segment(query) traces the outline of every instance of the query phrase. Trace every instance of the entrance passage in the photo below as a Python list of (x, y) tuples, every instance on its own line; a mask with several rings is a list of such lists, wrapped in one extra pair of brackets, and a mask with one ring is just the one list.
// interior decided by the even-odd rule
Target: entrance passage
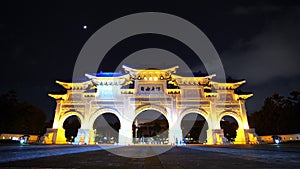
[(199, 114), (195, 113), (190, 113), (186, 115), (185, 115), (181, 122), (181, 127), (183, 135), (184, 141), (185, 143), (192, 144), (202, 144), (207, 142), (207, 134), (208, 126), (207, 122), (204, 117)]
[(155, 110), (147, 110), (142, 112), (135, 118), (135, 119), (132, 126), (133, 132), (133, 143), (138, 144), (168, 144), (169, 140), (168, 138), (169, 132), (168, 133), (169, 126), (168, 121), (164, 115), (159, 112)]
[(237, 130), (239, 128), (238, 123), (233, 117), (227, 115), (223, 117), (220, 122), (220, 125), (223, 130), (224, 134), (224, 136), (227, 140), (227, 142), (234, 142), (237, 135), (236, 129)]
[(114, 144), (118, 142), (119, 132), (120, 126), (120, 122), (117, 116), (111, 113), (105, 113), (97, 117), (93, 125), (93, 128), (95, 132), (95, 143), (102, 144)]
[(65, 128), (65, 133), (66, 141), (69, 142), (74, 142), (74, 141), (77, 136), (78, 130), (81, 126), (81, 124), (79, 118), (75, 115), (73, 115), (69, 117), (64, 121), (63, 126), (64, 130)]

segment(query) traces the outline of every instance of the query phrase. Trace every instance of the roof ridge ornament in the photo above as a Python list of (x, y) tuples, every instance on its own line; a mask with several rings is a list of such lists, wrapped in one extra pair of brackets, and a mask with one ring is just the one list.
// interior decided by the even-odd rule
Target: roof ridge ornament
[(136, 69), (129, 67), (125, 65), (122, 65), (122, 69), (123, 68), (125, 72), (130, 73), (130, 72), (134, 73), (136, 72), (147, 71), (151, 72), (156, 71), (160, 71), (172, 73), (176, 73), (176, 69), (180, 68), (179, 67), (178, 65), (165, 69)]

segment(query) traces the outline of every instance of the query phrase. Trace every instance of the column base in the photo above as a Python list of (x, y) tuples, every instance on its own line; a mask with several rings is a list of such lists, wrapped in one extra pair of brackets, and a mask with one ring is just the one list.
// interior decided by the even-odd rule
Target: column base
[(88, 144), (95, 144), (95, 130), (91, 129), (89, 131), (89, 137)]
[(250, 129), (245, 129), (244, 133), (245, 133), (246, 140), (247, 144), (261, 144), (261, 142), (262, 142), (260, 138), (256, 133), (254, 128)]
[(223, 129), (210, 129), (208, 130), (207, 131), (207, 143), (205, 143), (211, 145), (216, 144), (224, 144), (226, 142), (226, 138), (224, 136)]
[(261, 142), (260, 138), (259, 137), (255, 132), (255, 129), (243, 129), (235, 131), (237, 132), (237, 136), (235, 140), (234, 144), (260, 144)]
[(66, 141), (65, 134), (65, 130), (62, 128), (57, 129), (51, 128), (47, 128), (47, 130), (43, 137), (43, 139), (42, 143), (47, 144), (67, 144), (68, 142)]
[(55, 144), (54, 140), (55, 142), (54, 137), (56, 136), (57, 132), (57, 130), (52, 128), (47, 128), (46, 131), (47, 132), (43, 135), (41, 140), (42, 144)]
[(235, 142), (234, 140), (233, 144), (247, 144), (247, 140), (245, 136), (245, 130), (243, 129), (238, 129), (240, 130), (236, 130), (237, 136), (236, 134)]

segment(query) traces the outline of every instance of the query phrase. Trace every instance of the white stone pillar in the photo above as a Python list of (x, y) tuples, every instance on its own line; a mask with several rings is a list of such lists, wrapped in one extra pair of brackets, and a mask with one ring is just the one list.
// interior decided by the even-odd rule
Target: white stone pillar
[(242, 119), (242, 124), (243, 122), (242, 126), (239, 126), (244, 129), (249, 129), (248, 119), (247, 116), (245, 104), (245, 100), (239, 100), (240, 108), (240, 115)]
[(182, 130), (177, 128), (178, 129), (170, 129), (169, 132), (169, 144), (174, 145), (180, 144), (181, 141), (181, 145), (183, 143), (182, 132)]
[(132, 136), (132, 129), (124, 128), (126, 129), (121, 128), (119, 131), (119, 140), (118, 144), (121, 145), (128, 145), (132, 144), (133, 139)]
[(56, 106), (54, 119), (52, 128), (55, 129), (59, 128), (59, 119), (61, 112), (61, 106), (63, 102), (63, 100), (56, 100), (56, 104), (57, 102)]

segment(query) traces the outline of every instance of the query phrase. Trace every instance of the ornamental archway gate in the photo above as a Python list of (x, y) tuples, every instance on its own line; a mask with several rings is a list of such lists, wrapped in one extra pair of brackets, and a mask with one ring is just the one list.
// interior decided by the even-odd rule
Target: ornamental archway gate
[(246, 112), (245, 104), (245, 100), (253, 95), (248, 93), (236, 93), (235, 90), (246, 81), (240, 81), (228, 83), (223, 83), (215, 82), (211, 80), (215, 75), (211, 75), (198, 77), (188, 77), (180, 76), (175, 74), (178, 66), (163, 70), (151, 69), (144, 70), (131, 68), (123, 66), (125, 74), (115, 73), (111, 73), (85, 74), (90, 80), (78, 83), (67, 83), (58, 81), (56, 82), (68, 90), (66, 94), (49, 94), (49, 96), (55, 98), (57, 103), (54, 120), (53, 127), (48, 129), (45, 135), (45, 142), (49, 144), (62, 144), (66, 143), (64, 132), (62, 125), (67, 117), (74, 115), (78, 117), (81, 123), (81, 127), (74, 142), (88, 144), (94, 144), (94, 134), (93, 125), (97, 117), (105, 113), (111, 113), (117, 116), (120, 122), (120, 127), (118, 140), (118, 144), (123, 145), (128, 145), (133, 143), (133, 134), (132, 125), (136, 116), (140, 113), (146, 110), (156, 110), (165, 116), (169, 124), (169, 144), (175, 144), (183, 140), (181, 122), (184, 116), (190, 113), (197, 113), (204, 117), (208, 124), (207, 137), (207, 144), (223, 144), (225, 140), (223, 135), (223, 131), (220, 127), (220, 122), (224, 116), (228, 115), (234, 118), (238, 123), (239, 127), (237, 131), (236, 144), (253, 144), (258, 142), (254, 129), (249, 129)]

